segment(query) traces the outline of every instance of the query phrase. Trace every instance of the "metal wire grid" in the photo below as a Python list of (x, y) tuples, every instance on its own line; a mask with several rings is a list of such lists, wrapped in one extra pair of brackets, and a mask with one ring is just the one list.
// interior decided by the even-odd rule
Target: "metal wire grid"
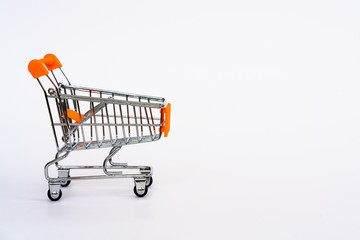
[[(39, 81), (44, 91), (46, 97), (50, 117), (57, 148), (60, 152), (64, 151), (100, 148), (105, 147), (111, 147), (159, 140), (161, 136), (160, 128), (163, 123), (161, 117), (161, 112), (166, 104), (165, 99), (157, 97), (98, 89), (75, 86), (71, 85), (62, 70), (60, 69), (68, 82), (68, 86), (58, 82), (53, 71), (51, 71), (54, 81), (47, 75), (48, 80), (52, 83), (53, 88), (49, 88), (47, 92)], [(67, 116), (69, 110), (75, 111), (81, 120), (77, 122)], [(65, 144), (60, 146), (60, 141)]]

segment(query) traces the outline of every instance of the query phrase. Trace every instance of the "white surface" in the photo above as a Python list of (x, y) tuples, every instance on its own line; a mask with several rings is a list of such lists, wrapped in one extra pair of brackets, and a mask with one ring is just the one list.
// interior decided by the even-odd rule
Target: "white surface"
[[(317, 1), (107, 1), (99, 3), (87, 1), (1, 1), (0, 6), (1, 97), (2, 113), (1, 118), (0, 239), (164, 239), (360, 239), (359, 147), (360, 142), (359, 83), (360, 28), (359, 1)], [(27, 71), (27, 63), (50, 52), (56, 54), (64, 66), (64, 70), (74, 84), (168, 97), (173, 109), (170, 137), (157, 142), (124, 148), (117, 156), (131, 163), (149, 164), (155, 167), (154, 183), (145, 199), (134, 197), (132, 180), (107, 180), (74, 182), (63, 191), (63, 198), (58, 202), (50, 202), (46, 197), (47, 184), (43, 176), (43, 165), (54, 156), (55, 150), (45, 103), (40, 88)], [(104, 159), (107, 149), (73, 153), (67, 161), (76, 162), (86, 158), (98, 163)]]

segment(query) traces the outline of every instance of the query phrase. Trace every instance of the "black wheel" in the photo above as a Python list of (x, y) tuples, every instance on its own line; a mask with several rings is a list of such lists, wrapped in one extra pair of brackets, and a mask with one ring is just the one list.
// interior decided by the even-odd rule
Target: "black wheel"
[(61, 181), (60, 185), (63, 187), (67, 187), (71, 182), (71, 180), (66, 180), (68, 181)]
[(145, 186), (145, 190), (141, 193), (139, 193), (135, 185), (134, 187), (134, 191), (135, 195), (139, 197), (143, 197), (147, 194), (148, 190), (148, 188), (149, 187)]
[(146, 182), (146, 186), (149, 187), (151, 186), (153, 182), (153, 178), (151, 177), (150, 176), (149, 181)]
[(62, 196), (62, 192), (60, 188), (58, 195), (57, 193), (57, 196), (52, 196), (51, 192), (50, 194), (50, 188), (47, 193), (48, 198), (52, 201), (58, 201)]

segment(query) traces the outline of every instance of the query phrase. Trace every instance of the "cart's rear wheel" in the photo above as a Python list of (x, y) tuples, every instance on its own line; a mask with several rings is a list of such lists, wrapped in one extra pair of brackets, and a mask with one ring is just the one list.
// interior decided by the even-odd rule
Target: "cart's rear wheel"
[(71, 182), (71, 180), (64, 180), (66, 181), (61, 181), (61, 184), (59, 184), (63, 187), (67, 187)]
[(60, 188), (59, 191), (60, 192), (55, 193), (51, 193), (50, 190), (50, 188), (47, 193), (48, 198), (52, 201), (58, 201), (62, 196), (62, 192)]
[(151, 186), (153, 182), (153, 178), (152, 177), (148, 177), (150, 178), (147, 178), (146, 185), (148, 187), (150, 187)]
[(139, 191), (136, 186), (134, 186), (134, 191), (135, 195), (139, 197), (143, 197), (147, 194), (148, 190), (148, 188), (146, 185), (145, 188), (146, 189)]

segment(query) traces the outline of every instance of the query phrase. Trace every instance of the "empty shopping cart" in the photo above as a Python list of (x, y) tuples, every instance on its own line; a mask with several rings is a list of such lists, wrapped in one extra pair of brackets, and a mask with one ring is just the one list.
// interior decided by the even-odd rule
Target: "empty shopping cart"
[[(57, 201), (63, 196), (60, 188), (68, 186), (72, 180), (115, 178), (134, 178), (134, 192), (139, 198), (146, 195), (153, 180), (152, 175), (152, 168), (148, 166), (131, 166), (126, 163), (113, 162), (113, 157), (123, 146), (156, 141), (163, 136), (167, 137), (170, 129), (170, 122), (171, 104), (166, 102), (165, 98), (84, 87), (72, 85), (62, 70), (62, 65), (56, 56), (48, 53), (44, 58), (31, 61), (28, 66), (30, 73), (38, 82), (44, 94), (57, 151), (54, 159), (46, 164), (44, 170), (49, 188), (47, 194), (50, 200)], [(64, 160), (72, 151), (98, 149), (100, 148), (112, 148), (101, 165), (60, 165), (60, 161)], [(101, 169), (104, 174), (84, 175), (74, 175), (69, 171), (75, 169), (81, 171), (89, 171), (95, 169)], [(56, 166), (58, 177), (50, 177), (49, 166)], [(60, 82), (60, 77), (65, 83)]]

